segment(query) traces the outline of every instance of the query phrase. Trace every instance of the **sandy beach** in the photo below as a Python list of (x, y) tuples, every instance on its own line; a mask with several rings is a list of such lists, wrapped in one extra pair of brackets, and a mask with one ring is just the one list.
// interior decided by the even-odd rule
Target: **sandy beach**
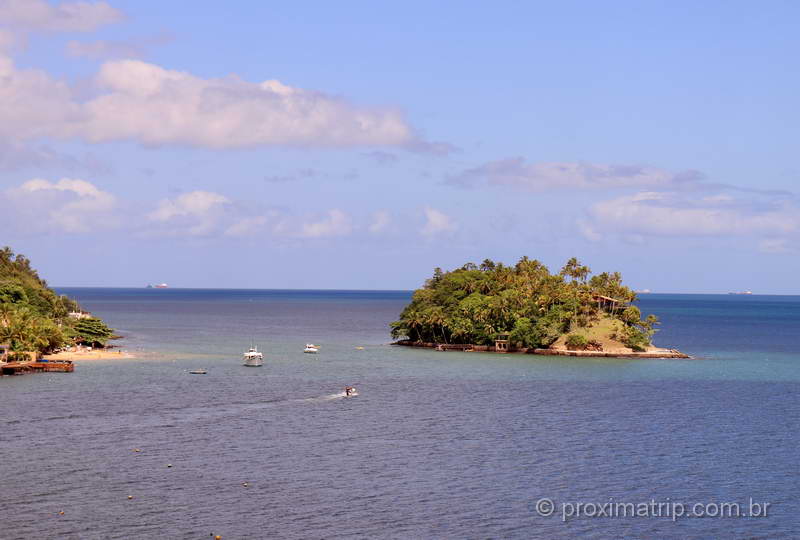
[(45, 355), (44, 358), (51, 361), (60, 361), (69, 360), (73, 361), (86, 360), (128, 359), (137, 357), (135, 355), (123, 350), (115, 349), (96, 349), (90, 351), (86, 350), (78, 351), (64, 351), (57, 353)]

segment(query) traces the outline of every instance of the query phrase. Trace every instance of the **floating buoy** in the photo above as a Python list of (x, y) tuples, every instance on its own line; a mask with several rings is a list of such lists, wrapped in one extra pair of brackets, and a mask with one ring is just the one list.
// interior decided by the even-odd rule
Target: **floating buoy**
[(60, 512), (59, 510), (58, 515), (63, 515), (66, 513), (63, 510), (61, 511)]
[(141, 451), (139, 448), (135, 448), (136, 449), (132, 449), (134, 450), (132, 451), (137, 453)]
[(222, 539), (221, 535), (217, 535), (213, 538), (216, 540), (220, 540)]
[(128, 500), (134, 499), (133, 498), (133, 496), (131, 495), (129, 495), (127, 496)]
[(171, 468), (172, 466), (172, 464), (167, 464), (167, 468)]
[(364, 347), (363, 346), (359, 346), (354, 349), (358, 350), (364, 350)]
[(248, 482), (244, 482), (242, 483), (243, 487), (247, 487), (249, 486)]

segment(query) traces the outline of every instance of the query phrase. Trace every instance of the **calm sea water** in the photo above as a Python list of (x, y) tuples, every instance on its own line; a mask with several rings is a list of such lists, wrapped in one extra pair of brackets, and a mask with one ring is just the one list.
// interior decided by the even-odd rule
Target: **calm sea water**
[[(756, 296), (647, 295), (639, 302), (643, 312), (659, 314), (664, 324), (655, 342), (694, 355), (692, 360), (583, 359), (413, 350), (388, 346), (388, 326), (409, 299), (409, 292), (217, 290), (63, 289), (126, 336), (119, 345), (142, 356), (136, 360), (82, 361), (74, 373), (0, 378), (3, 413), (0, 417), (0, 539), (143, 538), (328, 538), (342, 535), (357, 538), (795, 538), (800, 534), (797, 431), (800, 425), (800, 297)], [(745, 514), (751, 501), (771, 504), (766, 518), (577, 516), (563, 521), (565, 504), (599, 506), (606, 503), (685, 504), (740, 503)], [(265, 352), (264, 368), (243, 368), (240, 354), (253, 342)], [(553, 516), (538, 515), (535, 503), (544, 497), (556, 504)], [(301, 353), (306, 341), (322, 345), (317, 356)], [(344, 400), (341, 389), (355, 384), (362, 395)], [(194, 368), (207, 368), (208, 375), (189, 375)]]

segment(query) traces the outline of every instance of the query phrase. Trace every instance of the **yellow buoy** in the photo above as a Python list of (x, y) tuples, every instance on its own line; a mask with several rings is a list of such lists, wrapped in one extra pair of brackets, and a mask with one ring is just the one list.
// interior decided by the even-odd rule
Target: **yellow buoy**
[(134, 448), (136, 449), (133, 449), (133, 451), (138, 453), (138, 452), (142, 451), (138, 448)]
[(133, 498), (133, 496), (131, 495), (129, 495), (127, 496), (128, 500), (134, 499)]
[(59, 512), (58, 511), (58, 515), (64, 515), (65, 513), (63, 510)]
[(213, 538), (216, 540), (220, 540), (222, 539), (221, 535), (217, 535)]

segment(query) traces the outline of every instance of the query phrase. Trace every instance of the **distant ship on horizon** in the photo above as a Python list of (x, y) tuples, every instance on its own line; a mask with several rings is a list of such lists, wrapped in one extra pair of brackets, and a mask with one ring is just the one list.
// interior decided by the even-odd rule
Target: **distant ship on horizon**
[(165, 283), (161, 283), (155, 285), (149, 284), (145, 287), (149, 289), (152, 288), (162, 289), (167, 288), (168, 288), (168, 285)]
[(752, 291), (748, 290), (744, 291), (738, 292), (730, 292), (727, 294), (734, 295), (752, 295), (753, 293)]

